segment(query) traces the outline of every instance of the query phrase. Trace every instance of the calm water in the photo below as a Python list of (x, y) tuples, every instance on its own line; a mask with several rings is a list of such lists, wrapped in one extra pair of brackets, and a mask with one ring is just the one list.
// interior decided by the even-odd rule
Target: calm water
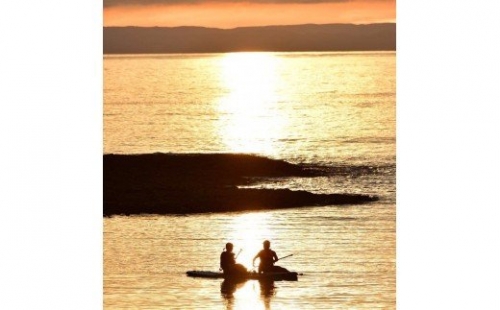
[[(376, 194), (382, 199), (377, 203), (358, 206), (333, 206), (246, 213), (169, 216), (117, 217), (104, 219), (104, 306), (108, 309), (395, 309), (395, 53), (235, 53), (237, 54), (106, 56), (104, 62), (104, 153), (205, 152), (254, 153), (301, 164), (319, 166), (332, 171), (332, 176), (309, 179), (293, 178), (259, 183), (255, 187), (284, 187), (315, 192)], [(259, 250), (264, 239), (270, 239), (279, 256), (295, 254), (278, 264), (303, 274), (297, 282), (276, 282), (268, 286), (252, 280), (233, 287), (220, 280), (194, 279), (184, 276), (187, 270), (218, 270), (218, 256), (227, 241), (234, 242), (236, 251), (242, 250), (238, 260), (251, 269), (251, 257)]]

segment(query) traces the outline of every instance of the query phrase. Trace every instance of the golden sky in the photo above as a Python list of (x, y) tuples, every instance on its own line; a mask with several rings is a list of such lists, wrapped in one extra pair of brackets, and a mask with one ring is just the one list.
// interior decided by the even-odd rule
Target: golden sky
[(202, 0), (104, 0), (104, 26), (198, 26), (222, 28), (232, 28), (246, 26), (282, 25), (305, 24), (352, 23), (359, 24), (389, 22), (396, 22), (396, 5), (395, 0), (254, 0), (240, 1), (212, 0), (208, 1)]

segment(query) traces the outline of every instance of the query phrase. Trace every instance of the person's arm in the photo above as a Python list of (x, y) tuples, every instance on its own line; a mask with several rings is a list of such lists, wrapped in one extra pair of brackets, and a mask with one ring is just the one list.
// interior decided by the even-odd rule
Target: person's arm
[(222, 252), (220, 256), (220, 266), (219, 270), (221, 271), (223, 270), (224, 260), (224, 252)]
[(276, 252), (273, 251), (273, 261), (275, 262), (279, 260), (278, 256), (277, 256)]
[(252, 261), (252, 266), (255, 266), (255, 260), (260, 256), (260, 252), (258, 253), (254, 256), (254, 257)]

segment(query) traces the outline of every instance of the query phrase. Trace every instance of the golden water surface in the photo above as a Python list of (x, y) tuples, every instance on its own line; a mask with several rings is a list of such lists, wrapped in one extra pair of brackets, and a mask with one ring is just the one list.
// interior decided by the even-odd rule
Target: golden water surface
[[(364, 205), (314, 207), (288, 210), (177, 216), (117, 216), (104, 219), (104, 309), (395, 309), (395, 303), (395, 72), (395, 53), (231, 53), (233, 54), (104, 56), (104, 152), (125, 154), (161, 152), (204, 153), (210, 152), (251, 153), (303, 164), (342, 168), (346, 173), (311, 179), (293, 178), (266, 182), (262, 186), (309, 190), (313, 192), (374, 194), (382, 198), (378, 202)], [(296, 282), (280, 281), (269, 284), (250, 281), (236, 285), (217, 279), (188, 278), (185, 272), (191, 269), (218, 271), (220, 254), (226, 242), (234, 242), (239, 262), (252, 269), (251, 259), (261, 247), (264, 239), (269, 239), (278, 256), (294, 255), (278, 263), (282, 266), (302, 274)]]
[(106, 56), (104, 62), (104, 153), (192, 152), (205, 152), (256, 153), (268, 156), (309, 162), (322, 160), (340, 162), (395, 163), (395, 53), (231, 53), (231, 54)]

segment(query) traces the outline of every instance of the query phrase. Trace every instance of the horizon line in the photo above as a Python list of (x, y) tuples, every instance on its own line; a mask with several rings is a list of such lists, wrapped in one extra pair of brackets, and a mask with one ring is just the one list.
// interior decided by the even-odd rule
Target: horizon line
[(204, 26), (185, 25), (179, 26), (136, 26), (132, 25), (124, 26), (103, 26), (103, 28), (172, 28), (170, 29), (179, 28), (200, 28), (211, 29), (226, 30), (230, 30), (246, 28), (255, 28), (276, 27), (280, 27), (303, 26), (316, 26), (339, 25), (349, 25), (358, 26), (375, 25), (392, 24), (396, 25), (396, 22), (375, 22), (373, 23), (331, 23), (319, 24), (315, 23), (295, 24), (278, 24), (274, 25), (272, 24), (268, 25), (256, 26), (244, 26), (229, 28), (210, 27)]

